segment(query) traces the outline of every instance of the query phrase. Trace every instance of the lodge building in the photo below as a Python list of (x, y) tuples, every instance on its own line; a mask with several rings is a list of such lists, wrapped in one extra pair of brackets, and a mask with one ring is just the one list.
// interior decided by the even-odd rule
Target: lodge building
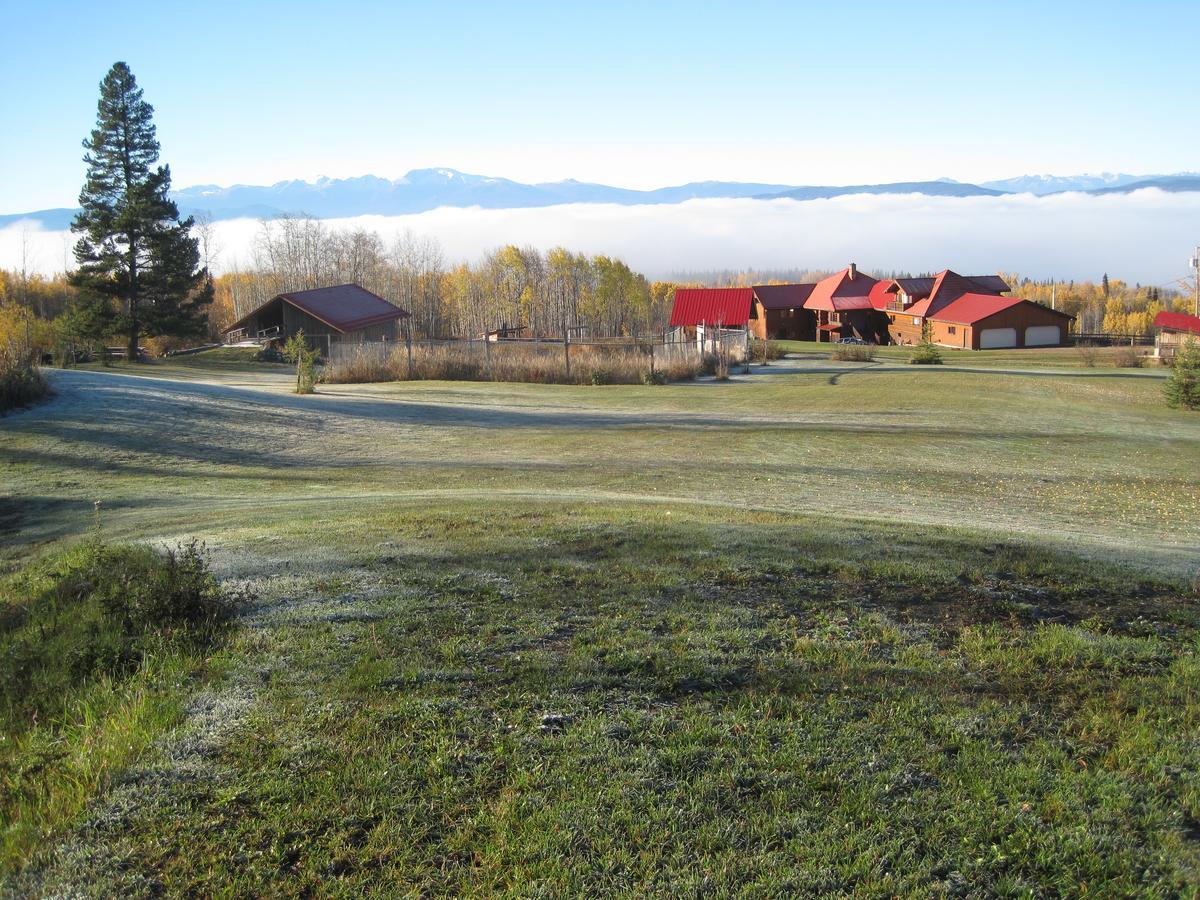
[(672, 314), (671, 327), (696, 327), (720, 317), (723, 327), (745, 328), (756, 339), (836, 341), (852, 338), (875, 344), (918, 344), (927, 336), (933, 343), (952, 348), (983, 349), (1063, 346), (1067, 343), (1074, 317), (1028, 300), (1008, 295), (1011, 287), (998, 275), (964, 276), (947, 269), (931, 277), (876, 279), (862, 273), (854, 264), (816, 283), (806, 284), (757, 285), (752, 288), (678, 289)]

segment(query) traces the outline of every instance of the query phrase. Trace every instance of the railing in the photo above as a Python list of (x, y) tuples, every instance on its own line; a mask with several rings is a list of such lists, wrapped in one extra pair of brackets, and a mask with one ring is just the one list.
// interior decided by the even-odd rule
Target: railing
[(1082, 333), (1076, 332), (1068, 335), (1068, 340), (1077, 345), (1082, 344), (1091, 344), (1095, 346), (1150, 346), (1154, 344), (1154, 340), (1150, 335), (1143, 333)]

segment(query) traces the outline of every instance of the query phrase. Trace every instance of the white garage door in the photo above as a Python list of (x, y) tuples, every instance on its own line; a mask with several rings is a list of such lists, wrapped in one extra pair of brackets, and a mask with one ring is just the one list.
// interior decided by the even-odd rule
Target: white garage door
[(1015, 328), (993, 328), (991, 329), (983, 329), (980, 334), (980, 349), (1016, 347), (1017, 333)]
[(1058, 345), (1061, 341), (1060, 326), (1032, 326), (1025, 329), (1025, 346), (1037, 346)]

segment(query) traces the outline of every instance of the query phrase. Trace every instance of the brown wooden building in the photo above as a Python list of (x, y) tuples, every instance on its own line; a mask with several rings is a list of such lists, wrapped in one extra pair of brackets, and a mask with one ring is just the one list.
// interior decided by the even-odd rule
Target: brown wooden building
[(1004, 296), (1011, 288), (998, 276), (961, 276), (949, 269), (935, 276), (892, 279), (875, 283), (870, 293), (872, 306), (886, 317), (883, 343), (916, 344), (921, 342), (926, 332), (933, 343), (953, 348), (984, 349), (1063, 346), (1068, 342), (1073, 317), (1025, 299)]
[(751, 334), (761, 340), (798, 340), (811, 341), (816, 339), (817, 317), (813, 311), (804, 307), (816, 284), (798, 284), (762, 285), (753, 287), (753, 300), (750, 311), (748, 326)]
[(1158, 312), (1152, 325), (1156, 330), (1155, 357), (1165, 362), (1171, 362), (1181, 347), (1191, 339), (1200, 343), (1200, 318), (1186, 313)]
[(804, 306), (815, 315), (816, 341), (821, 342), (836, 342), (850, 337), (873, 343), (886, 343), (886, 320), (871, 303), (871, 291), (878, 284), (877, 280), (858, 271), (854, 263), (815, 284)]
[(408, 312), (356, 284), (345, 284), (324, 288), (279, 294), (236, 322), (225, 331), (226, 341), (250, 340), (264, 342), (284, 342), (302, 329), (314, 350), (328, 355), (332, 343), (395, 340), (401, 337), (399, 321), (409, 317)]

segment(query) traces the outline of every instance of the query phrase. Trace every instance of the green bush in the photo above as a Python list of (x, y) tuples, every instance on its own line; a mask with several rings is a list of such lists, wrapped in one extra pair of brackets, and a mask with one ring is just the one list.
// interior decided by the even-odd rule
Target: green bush
[(10, 410), (28, 406), (47, 396), (51, 392), (44, 377), (37, 369), (30, 367), (14, 366), (0, 371), (0, 414)]
[(786, 356), (786, 351), (780, 343), (774, 341), (753, 339), (750, 343), (748, 359), (762, 363), (782, 359)]
[(647, 370), (643, 375), (643, 383), (647, 385), (663, 385), (667, 383), (667, 376), (662, 370)]
[(926, 365), (938, 365), (944, 362), (938, 347), (927, 340), (917, 345), (912, 355), (909, 360), (909, 364)]
[(135, 671), (146, 657), (172, 647), (202, 644), (212, 640), (231, 614), (231, 605), (208, 570), (203, 548), (195, 541), (161, 552), (144, 545), (112, 545), (93, 540), (37, 564), (0, 584), (0, 709), (7, 732), (18, 733), (32, 721), (49, 721), (69, 703), (75, 692), (94, 679), (125, 677)]
[(614, 378), (612, 372), (606, 369), (600, 368), (591, 369), (589, 380), (592, 385), (610, 385), (614, 383)]
[(1164, 386), (1164, 395), (1168, 407), (1195, 410), (1200, 409), (1200, 343), (1190, 338), (1177, 352), (1171, 373)]
[(313, 394), (316, 382), (316, 354), (309, 345), (302, 329), (296, 332), (285, 344), (283, 351), (283, 357), (288, 362), (295, 363), (297, 368), (296, 394)]
[(841, 361), (869, 362), (873, 360), (874, 350), (871, 345), (851, 344), (838, 344), (833, 347), (831, 354), (831, 359)]

